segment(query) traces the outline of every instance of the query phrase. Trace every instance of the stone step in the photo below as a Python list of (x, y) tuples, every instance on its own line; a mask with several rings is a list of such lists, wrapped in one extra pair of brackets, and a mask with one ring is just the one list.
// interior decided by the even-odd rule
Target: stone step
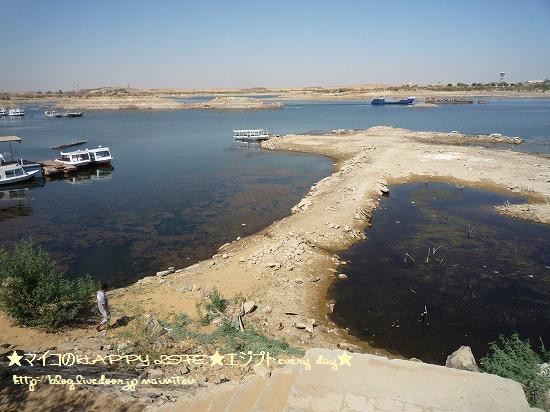
[(266, 378), (254, 375), (245, 380), (239, 387), (225, 409), (226, 412), (242, 412), (251, 411), (260, 393), (267, 383), (269, 378)]
[(287, 400), (298, 373), (297, 369), (285, 368), (274, 370), (274, 371), (262, 390), (253, 406), (252, 410), (258, 412), (279, 412), (284, 410), (287, 404)]

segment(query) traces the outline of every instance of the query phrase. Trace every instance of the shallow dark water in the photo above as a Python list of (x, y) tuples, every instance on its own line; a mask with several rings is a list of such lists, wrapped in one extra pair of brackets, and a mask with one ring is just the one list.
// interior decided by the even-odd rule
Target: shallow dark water
[[(550, 345), (550, 226), (504, 217), (493, 213), (492, 206), (509, 202), (516, 203), (522, 200), (490, 192), (466, 188), (460, 191), (451, 185), (430, 183), (392, 186), (389, 198), (384, 198), (373, 216), (373, 226), (366, 230), (367, 240), (356, 244), (341, 257), (349, 263), (341, 268), (349, 277), (349, 281), (336, 281), (329, 294), (336, 301), (333, 317), (335, 321), (374, 346), (384, 348), (407, 357), (415, 357), (425, 361), (444, 363), (446, 356), (462, 345), (470, 345), (478, 358), (486, 354), (489, 342), (498, 338), (499, 334), (509, 335), (515, 330), (538, 347), (540, 337)], [(439, 248), (425, 263), (429, 248)], [(423, 322), (420, 315), (426, 307), (428, 314)], [(406, 251), (415, 261), (406, 257)]]
[[(63, 268), (72, 275), (87, 273), (116, 284), (125, 284), (169, 266), (185, 265), (209, 256), (222, 244), (229, 240), (254, 233), (288, 214), (312, 183), (331, 173), (331, 160), (317, 156), (251, 150), (233, 145), (231, 129), (263, 127), (277, 134), (348, 128), (359, 129), (377, 125), (389, 125), (420, 130), (458, 130), (471, 133), (501, 133), (525, 137), (529, 141), (521, 150), (550, 151), (550, 99), (503, 100), (489, 99), (487, 105), (447, 105), (434, 110), (411, 109), (400, 107), (373, 107), (366, 101), (342, 102), (287, 102), (283, 110), (235, 111), (191, 110), (146, 112), (140, 111), (89, 111), (81, 118), (45, 119), (42, 107), (28, 107), (24, 118), (0, 118), (0, 135), (17, 135), (25, 139), (15, 152), (33, 160), (52, 159), (57, 153), (49, 147), (77, 140), (89, 140), (88, 147), (100, 144), (111, 148), (114, 154), (113, 171), (87, 171), (72, 180), (61, 180), (33, 186), (19, 200), (0, 197), (0, 244), (8, 247), (21, 238), (30, 236), (54, 254)], [(210, 96), (200, 96), (193, 101), (207, 100)], [(8, 148), (0, 145), (0, 153)]]

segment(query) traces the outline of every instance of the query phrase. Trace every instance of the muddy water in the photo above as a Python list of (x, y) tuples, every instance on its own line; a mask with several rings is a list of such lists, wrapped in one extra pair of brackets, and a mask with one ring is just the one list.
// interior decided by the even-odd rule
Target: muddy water
[(493, 213), (492, 206), (507, 202), (517, 203), (523, 200), (491, 192), (466, 188), (460, 191), (453, 185), (431, 183), (398, 185), (391, 187), (390, 197), (383, 199), (373, 216), (373, 227), (366, 230), (367, 240), (353, 246), (342, 258), (350, 262), (342, 268), (350, 280), (336, 282), (329, 293), (336, 302), (333, 316), (335, 321), (375, 347), (381, 347), (403, 356), (442, 363), (449, 354), (461, 345), (470, 345), (478, 358), (487, 352), (487, 343), (502, 334), (507, 335), (515, 331), (528, 338), (538, 347), (540, 338), (550, 345), (550, 226), (504, 217)]

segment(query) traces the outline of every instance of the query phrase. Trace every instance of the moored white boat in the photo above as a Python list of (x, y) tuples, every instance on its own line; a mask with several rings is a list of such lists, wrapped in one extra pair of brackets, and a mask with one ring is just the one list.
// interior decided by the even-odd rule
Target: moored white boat
[(98, 146), (97, 148), (93, 149), (86, 149), (90, 156), (91, 162), (95, 164), (109, 164), (113, 159), (109, 148), (107, 147)]
[(8, 111), (5, 108), (1, 107), (0, 108), (0, 116), (6, 116), (8, 115)]
[(8, 111), (9, 116), (24, 116), (25, 114), (25, 113), (24, 109), (20, 108), (17, 108), (13, 109), (9, 109), (9, 113)]
[(4, 164), (0, 161), (0, 185), (7, 185), (25, 181), (32, 180), (39, 171), (40, 170), (26, 171), (19, 162)]
[(233, 130), (233, 134), (234, 140), (239, 141), (260, 141), (269, 139), (269, 134), (267, 130), (261, 129), (251, 129)]
[(48, 110), (44, 112), (44, 115), (49, 118), (52, 118), (60, 117), (64, 116), (60, 113), (54, 110), (48, 111)]
[(60, 152), (60, 156), (54, 160), (62, 164), (71, 165), (77, 167), (81, 167), (89, 165), (91, 162), (90, 155), (87, 150), (76, 150), (78, 151), (66, 152)]

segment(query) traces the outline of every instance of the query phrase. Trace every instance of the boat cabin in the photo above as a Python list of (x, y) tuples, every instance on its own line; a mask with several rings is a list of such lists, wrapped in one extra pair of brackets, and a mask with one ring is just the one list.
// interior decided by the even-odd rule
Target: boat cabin
[(87, 150), (77, 150), (79, 151), (65, 152), (61, 152), (59, 157), (55, 161), (63, 164), (72, 165), (78, 167), (85, 166), (91, 163), (90, 155)]
[(261, 129), (251, 129), (233, 130), (233, 134), (234, 140), (243, 141), (260, 141), (269, 139), (269, 134), (267, 130)]
[(89, 152), (91, 162), (97, 164), (106, 164), (110, 163), (113, 159), (109, 148), (107, 147), (98, 146), (98, 148), (94, 149), (87, 149), (88, 154)]

